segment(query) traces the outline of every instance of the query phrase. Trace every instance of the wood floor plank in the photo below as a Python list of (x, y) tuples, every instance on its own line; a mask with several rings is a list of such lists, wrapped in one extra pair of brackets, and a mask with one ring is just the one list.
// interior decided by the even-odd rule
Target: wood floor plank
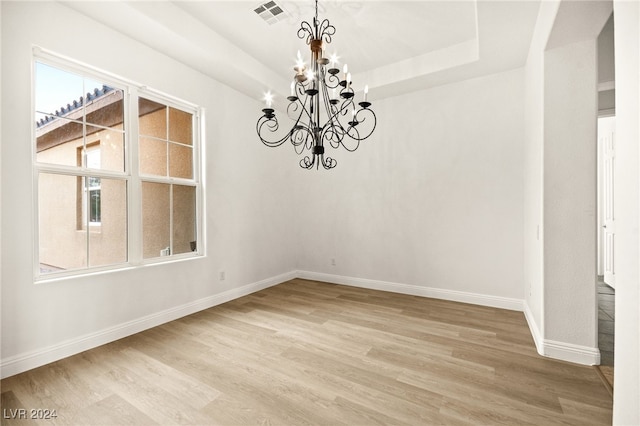
[(108, 397), (90, 405), (79, 411), (71, 418), (69, 424), (76, 426), (114, 426), (114, 418), (116, 418), (119, 426), (135, 426), (158, 425), (159, 423), (155, 421), (121, 397), (120, 395), (114, 394)]
[[(384, 425), (552, 424), (565, 425), (611, 424), (612, 400), (595, 369), (539, 357), (522, 312), (518, 312), (299, 279), (293, 280), (1, 381), (2, 409), (56, 408), (58, 416), (47, 424), (70, 425), (130, 425), (175, 424), (222, 425)], [(1, 425), (44, 424), (30, 420), (2, 418)]]

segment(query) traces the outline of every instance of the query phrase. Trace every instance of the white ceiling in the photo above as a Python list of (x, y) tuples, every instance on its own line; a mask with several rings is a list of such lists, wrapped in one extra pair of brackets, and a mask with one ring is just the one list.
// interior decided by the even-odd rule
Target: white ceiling
[[(325, 46), (327, 53), (337, 53), (342, 64), (347, 63), (353, 75), (354, 87), (361, 90), (365, 83), (370, 87), (370, 99), (381, 98), (519, 67), (525, 63), (538, 11), (540, 0), (480, 1), (473, 0), (423, 1), (319, 0), (319, 20), (328, 19), (337, 28), (331, 43)], [(297, 1), (275, 0), (287, 13), (287, 18), (270, 26), (252, 10), (263, 2), (259, 0), (234, 0), (236, 1), (64, 2), (70, 7), (182, 62), (256, 99), (269, 89), (279, 97), (286, 97), (293, 73), (292, 69), (298, 49), (308, 58), (310, 50), (296, 34), (302, 20), (313, 21), (314, 0)]]

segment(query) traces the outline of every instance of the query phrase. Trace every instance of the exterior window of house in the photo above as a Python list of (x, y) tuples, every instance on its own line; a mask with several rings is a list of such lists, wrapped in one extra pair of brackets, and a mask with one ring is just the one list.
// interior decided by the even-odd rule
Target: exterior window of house
[(199, 135), (200, 111), (196, 106), (61, 59), (46, 53), (38, 53), (35, 58), (34, 75), (35, 118), (34, 159), (37, 200), (37, 261), (35, 267), (36, 279), (45, 279), (196, 256), (203, 254), (197, 242), (201, 233), (199, 206), (203, 205), (200, 199)]
[(150, 258), (190, 252), (196, 249), (196, 187), (194, 177), (194, 167), (193, 114), (141, 96), (138, 100), (138, 112), (140, 172), (142, 179), (143, 257)]
[[(82, 197), (80, 208), (82, 212), (82, 218), (81, 229), (86, 223), (90, 226), (99, 226), (101, 223), (101, 178), (90, 176), (80, 178), (83, 184)], [(86, 148), (86, 155), (80, 157), (86, 159), (86, 168), (100, 169), (100, 146), (95, 144)]]

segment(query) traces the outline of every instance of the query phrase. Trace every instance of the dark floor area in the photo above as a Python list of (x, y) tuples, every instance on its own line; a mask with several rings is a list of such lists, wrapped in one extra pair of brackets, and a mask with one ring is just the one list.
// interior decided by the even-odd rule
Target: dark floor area
[(599, 277), (597, 290), (598, 292), (598, 317), (599, 347), (601, 355), (601, 365), (606, 366), (614, 366), (614, 332), (615, 310), (615, 290), (611, 287), (604, 283), (603, 278)]

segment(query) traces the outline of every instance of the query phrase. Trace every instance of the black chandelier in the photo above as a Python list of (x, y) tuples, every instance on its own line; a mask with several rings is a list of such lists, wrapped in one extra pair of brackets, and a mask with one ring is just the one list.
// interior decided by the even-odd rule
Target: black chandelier
[[(325, 155), (325, 148), (329, 146), (336, 149), (342, 146), (351, 153), (358, 148), (361, 141), (369, 137), (375, 129), (377, 121), (375, 113), (370, 109), (371, 103), (367, 101), (368, 86), (365, 86), (363, 100), (356, 105), (352, 85), (351, 76), (345, 63), (342, 75), (336, 65), (337, 59), (334, 54), (329, 60), (323, 56), (325, 42), (329, 45), (336, 30), (326, 18), (320, 23), (318, 19), (318, 1), (316, 0), (313, 26), (306, 21), (302, 22), (297, 34), (298, 38), (305, 39), (311, 50), (310, 68), (307, 68), (299, 52), (288, 101), (287, 114), (294, 122), (293, 127), (278, 140), (279, 123), (272, 105), (273, 98), (270, 93), (265, 94), (266, 108), (262, 109), (263, 115), (257, 120), (256, 129), (259, 137), (266, 146), (277, 147), (290, 140), (296, 152), (301, 155), (308, 151), (299, 163), (302, 168), (308, 169), (317, 168), (321, 165), (326, 169), (334, 168), (337, 163), (335, 159)], [(321, 114), (321, 103), (324, 107)], [(272, 141), (269, 136), (276, 138)]]

